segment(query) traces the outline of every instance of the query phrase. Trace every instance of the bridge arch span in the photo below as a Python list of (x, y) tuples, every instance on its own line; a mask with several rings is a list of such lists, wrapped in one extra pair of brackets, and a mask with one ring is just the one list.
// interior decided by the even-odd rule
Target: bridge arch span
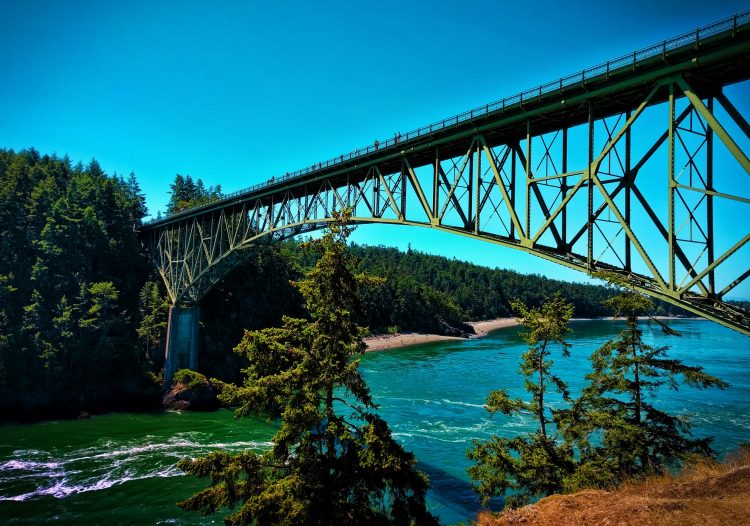
[(333, 211), (351, 209), (354, 223), (421, 226), (503, 245), (590, 274), (603, 270), (618, 272), (632, 288), (749, 335), (750, 313), (725, 300), (750, 274), (750, 187), (750, 125), (745, 114), (750, 110), (730, 100), (750, 90), (750, 11), (692, 33), (420, 129), (278, 179), (227, 196), (218, 201), (143, 225), (142, 241), (166, 285), (173, 305), (196, 306), (207, 291), (245, 256), (248, 248), (264, 239), (274, 241), (317, 229), (329, 222)]

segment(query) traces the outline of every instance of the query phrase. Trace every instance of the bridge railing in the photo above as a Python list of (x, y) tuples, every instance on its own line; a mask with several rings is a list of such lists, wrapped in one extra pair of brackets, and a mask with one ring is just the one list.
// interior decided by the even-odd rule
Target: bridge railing
[[(579, 72), (519, 93), (435, 122), (404, 134), (396, 133), (393, 137), (380, 141), (376, 140), (373, 144), (280, 176), (228, 194), (211, 202), (195, 206), (170, 215), (165, 219), (172, 219), (186, 215), (194, 211), (219, 202), (230, 201), (238, 197), (252, 194), (260, 190), (285, 182), (296, 180), (315, 172), (387, 149), (394, 149), (408, 141), (428, 136), (437, 131), (495, 113), (517, 108), (524, 103), (542, 99), (545, 95), (562, 93), (568, 87), (579, 86), (602, 76), (609, 77), (631, 71), (644, 62), (657, 57), (666, 58), (669, 52), (689, 46), (699, 47), (702, 42), (713, 36), (731, 31), (733, 35), (739, 30), (750, 24), (750, 9), (701, 28), (691, 31)], [(144, 224), (153, 223), (161, 219), (152, 219)]]

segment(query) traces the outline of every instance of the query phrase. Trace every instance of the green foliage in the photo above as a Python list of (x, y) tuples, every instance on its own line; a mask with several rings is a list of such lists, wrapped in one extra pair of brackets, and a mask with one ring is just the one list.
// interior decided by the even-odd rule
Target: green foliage
[(83, 408), (113, 407), (116, 399), (146, 391), (132, 379), (145, 379), (146, 366), (136, 339), (135, 327), (138, 317), (138, 294), (148, 268), (134, 230), (146, 213), (143, 197), (133, 174), (127, 179), (106, 175), (95, 160), (87, 166), (72, 166), (68, 159), (41, 155), (33, 149), (19, 152), (0, 149), (0, 418), (33, 418), (43, 412), (76, 412)]
[(735, 305), (740, 308), (745, 310), (746, 311), (750, 312), (750, 301), (742, 300), (729, 300), (728, 303)]
[(251, 249), (243, 263), (234, 269), (205, 296), (201, 303), (201, 329), (199, 333), (199, 341), (201, 371), (210, 377), (216, 377), (228, 382), (242, 383), (241, 368), (247, 364), (242, 356), (231, 351), (242, 338), (246, 329), (259, 329), (265, 327), (279, 327), (284, 316), (301, 317), (306, 314), (300, 292), (289, 283), (300, 279), (301, 274), (296, 261), (300, 252), (297, 244), (275, 243), (260, 243)]
[(152, 388), (157, 388), (161, 390), (164, 382), (163, 374), (163, 370), (160, 370), (157, 374), (152, 371), (147, 371), (146, 376), (151, 385)]
[[(385, 284), (363, 285), (360, 289), (362, 312), (355, 317), (359, 324), (370, 328), (373, 333), (386, 333), (396, 326), (398, 330), (437, 333), (471, 331), (461, 323), (469, 318), (482, 319), (511, 315), (511, 298), (519, 298), (528, 306), (537, 307), (543, 303), (539, 293), (560, 288), (562, 296), (574, 304), (578, 316), (606, 315), (610, 312), (600, 304), (614, 293), (604, 287), (566, 283), (535, 276), (526, 276), (512, 271), (484, 268), (459, 261), (412, 251), (406, 254), (389, 248), (350, 246), (351, 252), (360, 259), (359, 271), (384, 278)], [(242, 382), (240, 370), (245, 364), (244, 359), (231, 351), (247, 329), (281, 326), (283, 315), (300, 318), (306, 315), (301, 294), (289, 282), (299, 280), (303, 272), (316, 264), (319, 254), (303, 250), (296, 241), (257, 244), (239, 266), (227, 274), (202, 300), (200, 340), (201, 372), (228, 382)], [(141, 298), (142, 325), (139, 334), (155, 370), (161, 366), (166, 335), (167, 299), (161, 286), (154, 282), (146, 285)]]
[[(707, 455), (711, 453), (710, 438), (697, 439), (692, 437), (690, 420), (666, 413), (655, 406), (657, 390), (664, 386), (677, 390), (681, 382), (689, 386), (702, 389), (713, 387), (724, 389), (728, 384), (696, 367), (668, 357), (668, 346), (653, 347), (644, 341), (639, 318), (653, 311), (654, 305), (647, 297), (632, 291), (624, 290), (606, 302), (614, 314), (625, 318), (626, 327), (618, 337), (605, 343), (591, 357), (593, 371), (587, 376), (589, 383), (581, 397), (563, 416), (568, 438), (581, 446), (582, 472), (571, 482), (571, 486), (609, 486), (629, 477), (658, 473), (677, 464), (688, 456), (696, 454)], [(655, 320), (667, 334), (678, 334), (660, 321)], [(597, 437), (596, 445), (588, 444), (592, 436)], [(602, 471), (609, 476), (602, 477)]]
[(220, 185), (206, 187), (200, 178), (194, 181), (191, 175), (184, 176), (177, 173), (174, 181), (170, 186), (170, 200), (167, 205), (167, 216), (195, 206), (206, 204), (221, 198), (222, 194)]
[(210, 384), (207, 378), (203, 375), (189, 369), (180, 369), (174, 373), (173, 380), (183, 384), (189, 389), (194, 389), (200, 387), (209, 386)]
[(533, 414), (540, 428), (528, 437), (503, 438), (495, 436), (484, 442), (474, 440), (474, 447), (467, 452), (467, 457), (477, 463), (468, 469), (470, 477), (480, 483), (474, 488), (482, 496), (485, 503), (492, 497), (513, 493), (506, 497), (506, 505), (512, 507), (525, 504), (535, 497), (554, 493), (563, 489), (565, 480), (576, 467), (569, 449), (556, 434), (550, 435), (549, 424), (556, 423), (555, 413), (550, 416), (545, 406), (545, 394), (551, 389), (558, 391), (568, 401), (569, 396), (566, 384), (551, 371), (553, 362), (550, 358), (553, 346), (560, 348), (563, 356), (568, 356), (568, 346), (564, 336), (569, 332), (568, 324), (573, 312), (572, 306), (557, 293), (538, 308), (529, 308), (520, 302), (512, 303), (525, 330), (521, 335), (529, 349), (523, 353), (519, 371), (525, 378), (525, 390), (531, 394), (531, 400), (512, 399), (504, 389), (490, 392), (485, 408), (492, 414), (513, 415), (523, 411)]
[(474, 488), (481, 496), (485, 505), (492, 496), (505, 495), (505, 507), (514, 508), (528, 504), (533, 498), (560, 492), (564, 486), (564, 481), (575, 468), (575, 463), (568, 449), (536, 432), (528, 436), (519, 436), (512, 438), (503, 438), (494, 436), (482, 443), (475, 442), (475, 447), (468, 452), (468, 458), (477, 463), (468, 470), (471, 477), (480, 483)]
[[(691, 426), (688, 420), (662, 411), (655, 406), (657, 390), (664, 386), (677, 390), (679, 381), (696, 388), (718, 387), (723, 390), (728, 384), (698, 368), (667, 357), (668, 347), (653, 347), (644, 341), (639, 319), (655, 309), (653, 302), (641, 294), (623, 290), (615, 275), (612, 280), (619, 293), (604, 302), (616, 316), (625, 317), (626, 327), (618, 337), (607, 342), (591, 355), (592, 372), (586, 377), (589, 382), (578, 399), (571, 399), (565, 383), (551, 372), (552, 362), (549, 358), (549, 343), (557, 343), (564, 357), (568, 355), (568, 345), (564, 340), (572, 310), (558, 295), (550, 299), (539, 309), (530, 309), (520, 303), (513, 303), (526, 330), (522, 335), (529, 348), (522, 356), (521, 371), (527, 379), (525, 385), (532, 398), (529, 402), (513, 399), (503, 390), (491, 392), (485, 407), (491, 413), (511, 415), (524, 411), (534, 414), (540, 428), (529, 437), (493, 438), (485, 442), (477, 442), (467, 455), (477, 463), (468, 470), (471, 477), (480, 483), (476, 488), (486, 502), (491, 496), (511, 494), (506, 500), (507, 507), (526, 504), (533, 498), (557, 492), (570, 492), (592, 487), (609, 489), (632, 477), (659, 473), (694, 455), (710, 455), (710, 439), (694, 439), (690, 433)], [(553, 410), (548, 417), (543, 398), (549, 387), (558, 391), (568, 406)], [(667, 334), (678, 334), (661, 321), (654, 319)]]
[[(578, 399), (571, 399), (565, 383), (551, 372), (549, 344), (554, 343), (561, 348), (563, 357), (568, 355), (568, 345), (564, 340), (572, 310), (557, 294), (538, 309), (529, 309), (521, 303), (513, 303), (526, 330), (522, 336), (529, 347), (522, 357), (521, 372), (526, 377), (525, 388), (531, 395), (531, 401), (512, 399), (504, 390), (492, 391), (485, 404), (488, 412), (510, 415), (523, 411), (533, 414), (540, 428), (528, 437), (501, 438), (495, 436), (485, 442), (477, 442), (467, 455), (477, 463), (469, 469), (470, 476), (479, 482), (477, 489), (486, 502), (491, 496), (511, 494), (506, 500), (507, 507), (528, 503), (533, 498), (558, 492), (570, 492), (592, 487), (609, 489), (632, 477), (660, 473), (695, 455), (710, 455), (710, 439), (693, 439), (689, 420), (663, 412), (655, 405), (657, 390), (665, 386), (676, 390), (681, 383), (698, 388), (727, 388), (726, 383), (694, 366), (689, 366), (667, 356), (668, 347), (654, 347), (644, 341), (639, 318), (654, 311), (655, 305), (646, 296), (622, 289), (614, 275), (612, 285), (620, 292), (604, 302), (615, 315), (625, 317), (626, 327), (618, 337), (605, 343), (591, 355), (592, 371), (586, 378), (589, 382)], [(548, 417), (544, 399), (549, 387), (560, 393), (568, 406), (554, 409)], [(678, 334), (661, 321), (653, 318), (667, 334)]]
[(160, 282), (149, 280), (144, 284), (139, 293), (138, 304), (138, 310), (140, 321), (137, 331), (139, 339), (145, 350), (145, 359), (151, 363), (154, 370), (160, 370), (163, 366), (166, 343), (166, 333), (169, 310), (169, 300)]
[[(578, 316), (594, 316), (610, 314), (601, 302), (614, 294), (602, 286), (573, 284), (507, 270), (490, 269), (459, 261), (412, 251), (405, 253), (390, 248), (349, 245), (351, 252), (360, 259), (359, 270), (385, 279), (385, 284), (363, 285), (360, 289), (362, 311), (355, 320), (375, 333), (387, 333), (393, 326), (405, 331), (455, 334), (471, 330), (461, 323), (468, 319), (484, 319), (511, 315), (511, 298), (517, 298), (529, 306), (538, 307), (544, 298), (558, 288), (564, 298), (573, 304)], [(241, 382), (239, 372), (245, 360), (230, 351), (246, 330), (281, 325), (283, 316), (305, 317), (303, 300), (298, 290), (291, 287), (290, 282), (299, 280), (303, 272), (316, 264), (319, 254), (302, 250), (298, 241), (287, 241), (282, 243), (258, 243), (241, 263), (216, 284), (202, 301), (200, 339), (201, 369), (205, 374), (230, 382)], [(146, 286), (148, 293), (158, 292), (159, 296), (151, 301), (149, 308), (142, 308), (144, 322), (139, 333), (154, 368), (160, 367), (163, 354), (167, 310), (165, 293), (155, 283)], [(159, 307), (159, 298), (165, 305)]]
[(424, 500), (427, 483), (426, 477), (414, 469), (415, 459), (395, 442), (386, 423), (378, 417), (368, 388), (359, 373), (357, 356), (364, 351), (363, 330), (352, 318), (361, 311), (358, 288), (377, 281), (355, 271), (358, 260), (345, 249), (349, 233), (346, 214), (321, 239), (307, 244), (306, 248), (314, 253), (317, 263), (304, 279), (295, 282), (309, 314), (309, 320), (285, 317), (281, 327), (246, 333), (236, 350), (248, 361), (244, 386), (224, 389), (221, 396), (224, 401), (239, 405), (238, 415), (280, 415), (280, 428), (273, 440), (274, 448), (263, 454), (248, 452), (237, 455), (215, 453), (199, 459), (180, 462), (179, 467), (192, 475), (211, 479), (211, 485), (179, 505), (184, 508), (211, 514), (223, 508), (238, 508), (224, 519), (227, 524), (327, 525), (332, 524), (436, 524), (435, 520), (426, 510)]
[(584, 317), (604, 316), (610, 314), (602, 302), (614, 294), (604, 287), (571, 283), (535, 275), (527, 275), (511, 270), (486, 268), (459, 260), (426, 254), (413, 250), (402, 252), (392, 248), (354, 246), (352, 252), (362, 258), (362, 270), (387, 279), (383, 287), (364, 287), (362, 296), (366, 317), (362, 322), (378, 332), (385, 332), (388, 326), (399, 325), (403, 330), (441, 333), (444, 329), (440, 320), (457, 327), (462, 321), (508, 317), (513, 314), (512, 301), (517, 300), (531, 307), (538, 307), (557, 291), (573, 305), (577, 316)]

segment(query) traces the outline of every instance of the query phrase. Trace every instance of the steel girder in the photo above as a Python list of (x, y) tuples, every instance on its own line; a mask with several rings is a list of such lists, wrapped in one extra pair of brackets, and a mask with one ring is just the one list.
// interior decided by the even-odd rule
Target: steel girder
[[(248, 248), (263, 238), (280, 239), (323, 227), (335, 210), (351, 208), (354, 222), (421, 226), (485, 240), (526, 252), (589, 274), (602, 270), (618, 272), (635, 289), (750, 335), (750, 314), (723, 299), (750, 275), (744, 249), (750, 240), (750, 224), (745, 220), (726, 224), (726, 217), (716, 213), (723, 201), (733, 204), (731, 217), (750, 217), (750, 161), (738, 144), (750, 140), (750, 128), (741, 113), (721, 91), (699, 96), (681, 74), (653, 81), (646, 96), (620, 114), (600, 116), (595, 103), (585, 102), (589, 116), (585, 124), (536, 134), (531, 120), (526, 120), (526, 136), (500, 142), (481, 131), (456, 140), (464, 145), (460, 154), (452, 143), (450, 156), (441, 155), (441, 145), (433, 146), (428, 154), (400, 151), (396, 171), (392, 158), (347, 173), (229, 204), (143, 231), (145, 244), (167, 287), (172, 304), (195, 303), (244, 256)], [(718, 186), (714, 172), (714, 151), (718, 141), (733, 160), (737, 173)], [(733, 240), (718, 246), (716, 233), (719, 228)], [(646, 112), (652, 112), (644, 126), (638, 127)], [(634, 143), (639, 143), (641, 152), (636, 155)], [(581, 137), (574, 141), (569, 136), (575, 132)], [(724, 110), (721, 116), (714, 110), (719, 106)]]

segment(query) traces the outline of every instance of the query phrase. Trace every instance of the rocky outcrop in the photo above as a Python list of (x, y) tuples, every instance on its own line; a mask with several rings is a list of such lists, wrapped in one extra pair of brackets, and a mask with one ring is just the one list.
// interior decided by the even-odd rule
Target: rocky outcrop
[(455, 324), (458, 326), (451, 325), (441, 319), (439, 320), (440, 330), (440, 334), (446, 336), (468, 338), (474, 335), (475, 331), (471, 325), (467, 323), (463, 323)]
[(217, 398), (219, 392), (204, 375), (185, 369), (176, 372), (172, 385), (164, 394), (162, 400), (162, 407), (166, 409), (177, 410), (212, 411), (220, 408), (220, 403)]

